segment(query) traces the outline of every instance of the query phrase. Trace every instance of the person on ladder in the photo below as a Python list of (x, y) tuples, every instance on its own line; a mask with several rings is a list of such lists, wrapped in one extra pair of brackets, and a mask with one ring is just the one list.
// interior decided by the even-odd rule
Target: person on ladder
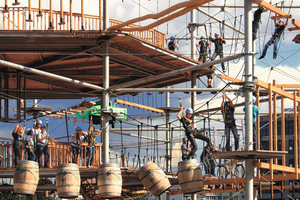
[[(235, 146), (235, 148), (236, 152), (239, 148), (239, 137), (237, 133), (237, 130), (235, 122), (234, 113), (234, 106), (230, 98), (229, 99), (225, 92), (222, 98), (221, 109), (225, 125), (226, 146), (226, 151), (231, 151), (230, 146), (230, 129), (231, 129), (234, 136)], [(226, 97), (229, 100), (225, 102), (224, 102), (225, 100)]]
[(266, 12), (268, 11), (261, 6), (259, 6), (259, 7), (254, 13), (253, 19), (254, 17), (254, 19), (252, 23), (252, 34), (253, 32), (252, 39), (253, 41), (257, 39), (257, 31), (259, 28), (259, 24), (261, 20), (261, 16), (262, 12)]
[(287, 20), (285, 24), (284, 24), (283, 20), (280, 19), (277, 24), (276, 19), (274, 19), (275, 26), (275, 30), (274, 33), (270, 39), (266, 44), (264, 47), (262, 55), (258, 58), (260, 59), (263, 59), (265, 56), (267, 52), (268, 47), (274, 44), (273, 59), (276, 59), (277, 57), (278, 51), (278, 47), (277, 49), (280, 39), (280, 38), (285, 28), (288, 24), (289, 22), (289, 18), (287, 18)]
[[(226, 44), (226, 42), (222, 37), (221, 35), (220, 37), (218, 33), (215, 33), (215, 39), (212, 39), (212, 32), (210, 32), (210, 35), (209, 40), (215, 44), (215, 49), (213, 54), (211, 58), (211, 61), (215, 60), (215, 59), (218, 55), (221, 58), (223, 58), (223, 44)], [(224, 72), (226, 71), (224, 63), (221, 63), (223, 73)]]
[(188, 139), (189, 138), (184, 137), (183, 140), (183, 142), (181, 146), (182, 158), (182, 160), (187, 160), (189, 154), (191, 150), (191, 148), (188, 148), (188, 143), (187, 145)]
[(193, 158), (194, 157), (197, 150), (197, 143), (195, 139), (200, 139), (206, 142), (207, 142), (208, 145), (211, 151), (213, 151), (213, 146), (211, 141), (210, 138), (200, 133), (200, 130), (195, 129), (192, 120), (193, 111), (191, 108), (187, 108), (186, 110), (186, 114), (184, 116), (183, 111), (184, 110), (181, 106), (179, 113), (178, 111), (177, 117), (183, 125), (183, 126), (185, 130), (186, 137), (187, 137), (191, 144), (191, 150), (188, 156), (187, 155), (187, 159)]
[[(199, 43), (200, 44), (196, 44), (196, 46), (200, 48), (200, 55), (198, 61), (200, 61), (202, 63), (206, 63), (208, 58), (208, 52), (207, 48), (211, 48), (210, 44), (207, 40), (206, 42), (204, 36), (201, 36)], [(207, 77), (207, 82), (208, 86), (206, 87), (211, 88), (212, 88), (213, 79), (213, 75), (212, 74), (208, 74)], [(210, 69), (212, 69), (212, 66), (210, 66)]]

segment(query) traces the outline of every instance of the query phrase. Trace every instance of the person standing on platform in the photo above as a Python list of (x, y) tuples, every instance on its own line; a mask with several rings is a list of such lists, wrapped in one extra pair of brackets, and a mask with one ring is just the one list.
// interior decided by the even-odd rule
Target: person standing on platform
[(95, 137), (100, 135), (101, 133), (101, 131), (99, 130), (94, 130), (96, 129), (92, 126), (90, 126), (88, 133), (88, 138), (87, 155), (87, 167), (92, 167), (93, 159), (94, 161), (95, 149)]
[[(260, 114), (260, 112), (257, 105), (255, 104), (256, 100), (254, 96), (253, 96), (252, 100), (253, 104), (253, 150), (257, 150), (257, 129), (256, 116)], [(243, 110), (245, 113), (245, 106)]]
[(266, 12), (267, 10), (260, 6), (259, 7), (254, 13), (252, 25), (252, 32), (253, 34), (252, 39), (253, 41), (257, 39), (257, 30), (259, 29), (259, 25), (261, 18), (261, 16), (262, 12)]
[[(203, 37), (205, 36), (201, 36), (199, 43), (200, 44), (196, 44), (200, 49), (200, 55), (198, 61), (200, 61), (202, 63), (206, 63), (208, 58), (208, 53), (207, 48), (209, 48), (210, 50), (211, 47), (209, 42), (204, 40), (206, 39)], [(212, 74), (208, 74), (210, 75), (207, 75), (207, 82), (208, 86), (206, 87), (211, 88), (212, 88), (213, 78)], [(212, 67), (213, 66), (209, 67), (212, 68)]]
[(200, 157), (200, 159), (204, 165), (206, 175), (207, 174), (214, 175), (215, 177), (215, 163), (212, 155), (211, 154), (210, 149), (207, 144), (203, 149), (203, 151)]
[(173, 51), (175, 51), (176, 48), (178, 48), (178, 43), (175, 42), (175, 37), (173, 36), (170, 37), (170, 42), (168, 44), (168, 49), (169, 49)]
[(82, 133), (82, 129), (79, 125), (76, 129), (76, 131), (73, 137), (72, 138), (71, 146), (72, 154), (72, 163), (73, 163), (77, 164), (78, 156), (80, 153), (80, 148), (82, 144), (82, 142), (80, 138), (80, 137)]
[(183, 112), (183, 108), (181, 106), (179, 113), (178, 111), (177, 117), (183, 125), (183, 126), (185, 130), (186, 137), (187, 137), (191, 144), (191, 150), (188, 156), (187, 155), (187, 159), (193, 158), (194, 157), (197, 150), (197, 143), (195, 139), (195, 138), (200, 139), (206, 142), (211, 150), (211, 151), (213, 150), (213, 146), (211, 142), (210, 138), (200, 133), (200, 130), (195, 129), (192, 120), (193, 111), (191, 108), (187, 108), (186, 110), (186, 114), (185, 115), (181, 112)]
[(24, 126), (23, 130), (22, 127), (20, 125), (16, 125), (16, 126), (12, 133), (13, 141), (14, 158), (14, 165), (17, 166), (18, 161), (22, 159), (22, 143), (25, 130), (26, 130)]
[[(226, 42), (222, 37), (221, 35), (220, 37), (218, 33), (215, 33), (215, 39), (212, 39), (212, 32), (210, 32), (210, 35), (209, 40), (215, 44), (215, 49), (213, 54), (211, 58), (211, 61), (215, 60), (215, 59), (218, 55), (221, 58), (223, 58), (223, 44), (226, 44)], [(224, 72), (226, 71), (224, 63), (221, 63), (223, 73)]]
[[(239, 137), (237, 133), (237, 130), (235, 122), (234, 113), (235, 108), (232, 102), (224, 92), (224, 94), (222, 98), (221, 110), (223, 117), (225, 125), (226, 146), (226, 151), (230, 151), (230, 129), (231, 129), (234, 136), (235, 146), (235, 148), (236, 152), (239, 148)], [(224, 102), (226, 98), (229, 100), (225, 102), (224, 104)]]
[(35, 136), (32, 130), (33, 129), (27, 129), (27, 132), (25, 140), (26, 147), (26, 151), (28, 156), (28, 160), (35, 161), (36, 159), (35, 152), (34, 152), (35, 150), (35, 146), (36, 148), (34, 141)]
[(39, 168), (42, 168), (42, 156), (44, 153), (44, 168), (49, 168), (49, 159), (48, 144), (49, 140), (56, 142), (58, 142), (57, 141), (49, 137), (49, 135), (46, 131), (46, 127), (42, 125), (41, 127), (41, 131), (37, 136), (37, 154), (39, 166)]
[(274, 33), (270, 39), (266, 44), (264, 47), (262, 55), (258, 58), (260, 59), (263, 59), (265, 56), (267, 52), (268, 47), (274, 44), (273, 57), (273, 59), (276, 59), (278, 54), (278, 49), (277, 49), (280, 39), (281, 36), (285, 28), (288, 24), (289, 22), (289, 18), (287, 18), (287, 20), (285, 24), (284, 24), (283, 20), (279, 20), (277, 24), (276, 19), (274, 19), (275, 26), (275, 30)]
[(191, 150), (191, 148), (188, 148), (188, 143), (187, 145), (188, 139), (189, 138), (184, 137), (183, 140), (183, 142), (181, 146), (182, 158), (182, 160), (187, 160), (189, 154)]

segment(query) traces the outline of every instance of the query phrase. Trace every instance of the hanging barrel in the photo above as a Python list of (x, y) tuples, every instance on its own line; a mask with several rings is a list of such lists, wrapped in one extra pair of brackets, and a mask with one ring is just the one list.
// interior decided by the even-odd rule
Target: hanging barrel
[(150, 161), (148, 163), (138, 170), (137, 174), (139, 179), (147, 190), (153, 195), (157, 197), (158, 196), (163, 193), (168, 189), (172, 186), (171, 185), (168, 178), (160, 167), (159, 167), (154, 163)]
[(97, 185), (99, 192), (100, 197), (105, 199), (106, 198), (117, 198), (121, 197), (122, 185), (122, 177), (120, 168), (118, 164), (110, 163), (106, 164), (104, 164), (100, 165), (98, 173), (97, 184)]
[(178, 163), (178, 181), (183, 192), (184, 193), (195, 193), (203, 190), (203, 178), (199, 163), (198, 163), (197, 159), (190, 159), (188, 160), (182, 161)]
[(61, 198), (74, 198), (79, 196), (81, 181), (79, 169), (77, 164), (71, 163), (66, 163), (58, 166), (58, 168), (56, 172), (56, 184), (58, 196)]
[(37, 162), (33, 161), (24, 160), (20, 160), (18, 163), (14, 173), (14, 183), (13, 188), (14, 186), (14, 192), (18, 194), (25, 194), (34, 195), (38, 184), (39, 178), (39, 167)]

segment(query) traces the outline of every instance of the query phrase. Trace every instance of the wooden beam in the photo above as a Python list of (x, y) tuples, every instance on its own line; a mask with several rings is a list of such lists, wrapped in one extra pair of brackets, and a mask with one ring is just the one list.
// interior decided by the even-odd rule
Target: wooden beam
[[(285, 151), (286, 147), (285, 142), (286, 144), (285, 137), (285, 117), (284, 102), (284, 98), (285, 97), (281, 96), (281, 127), (282, 143), (282, 149), (280, 150)], [(285, 166), (286, 166), (286, 156), (285, 154), (282, 158), (282, 165)], [(282, 85), (281, 89), (284, 90), (284, 88)], [(284, 173), (283, 173), (284, 175), (286, 174)]]
[[(277, 101), (276, 97), (277, 99), (277, 95), (275, 92), (273, 95), (273, 128), (274, 148), (273, 150), (276, 151), (278, 151), (277, 138)], [(276, 80), (273, 80), (273, 87), (276, 87)], [(278, 160), (276, 157), (274, 160), (274, 164), (277, 164)]]
[(296, 27), (288, 28), (289, 31), (292, 31), (296, 29), (297, 30), (299, 30), (300, 28), (300, 21), (299, 23), (296, 19), (292, 19), (292, 24)]
[(294, 139), (293, 137), (294, 141), (294, 149), (293, 147), (294, 153), (294, 164), (296, 176), (296, 179), (298, 179), (298, 148), (297, 141), (298, 143), (297, 138), (298, 140), (297, 134), (298, 136), (297, 131), (298, 133), (297, 126), (297, 104), (296, 97), (297, 99), (297, 94), (298, 93), (294, 92)]
[(287, 13), (283, 11), (269, 3), (265, 1), (259, 0), (253, 0), (252, 3), (257, 4), (267, 9), (268, 10), (269, 10), (280, 16), (282, 18), (287, 18), (285, 17), (292, 18), (292, 15), (290, 15)]
[[(273, 151), (273, 141), (274, 143), (273, 136), (273, 123), (272, 106), (272, 84), (270, 83), (268, 84), (269, 94), (269, 150), (272, 151)], [(273, 159), (270, 159), (270, 174), (272, 180), (273, 178)]]
[(164, 110), (159, 109), (143, 105), (135, 103), (133, 103), (131, 102), (118, 99), (116, 99), (115, 102), (121, 104), (130, 106), (139, 108), (147, 110), (154, 112), (161, 113), (165, 113)]
[[(213, 0), (189, 0), (191, 1), (187, 1), (180, 3), (176, 4), (167, 9), (155, 14), (150, 14), (130, 20), (118, 25), (113, 26), (107, 29), (107, 31), (117, 30), (122, 31), (130, 31), (128, 32), (135, 31), (142, 31), (150, 29), (155, 27), (161, 24), (176, 18), (187, 13), (196, 8), (199, 7), (204, 4), (211, 2)], [(159, 19), (153, 23), (150, 24), (146, 26), (140, 27), (139, 26), (134, 28), (124, 28), (125, 26), (142, 21), (146, 20), (148, 19)], [(161, 19), (158, 18), (164, 17), (162, 16), (167, 16)], [(182, 9), (176, 12), (175, 11), (179, 9)]]
[(276, 87), (281, 88), (281, 87), (288, 88), (300, 88), (300, 84), (276, 84)]

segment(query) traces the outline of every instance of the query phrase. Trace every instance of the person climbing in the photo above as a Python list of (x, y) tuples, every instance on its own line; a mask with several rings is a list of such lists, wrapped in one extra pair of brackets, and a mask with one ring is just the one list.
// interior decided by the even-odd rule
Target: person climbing
[(44, 153), (44, 168), (49, 168), (49, 158), (48, 143), (50, 140), (54, 142), (58, 142), (54, 139), (50, 138), (48, 133), (46, 131), (46, 126), (41, 125), (41, 131), (37, 136), (37, 153), (39, 168), (42, 168), (42, 156)]
[[(225, 92), (224, 95), (222, 97), (221, 110), (223, 117), (225, 125), (226, 146), (226, 151), (230, 151), (230, 129), (231, 129), (234, 136), (235, 148), (236, 152), (238, 150), (239, 146), (239, 137), (237, 133), (237, 130), (235, 122), (234, 113), (234, 106), (230, 98), (229, 99)], [(226, 97), (228, 100), (229, 101), (224, 102), (225, 100)]]
[(187, 145), (188, 139), (189, 138), (184, 137), (183, 140), (183, 142), (181, 146), (182, 158), (182, 160), (187, 160), (187, 158), (191, 150), (191, 148), (188, 148), (188, 143)]
[(14, 163), (16, 167), (18, 162), (22, 157), (22, 143), (24, 134), (26, 129), (21, 127), (20, 125), (16, 125), (16, 126), (12, 133), (13, 141), (14, 158)]
[[(215, 60), (215, 59), (218, 55), (221, 58), (223, 58), (223, 44), (226, 44), (226, 42), (222, 37), (221, 35), (220, 37), (218, 33), (215, 33), (215, 39), (212, 39), (212, 32), (210, 32), (210, 35), (209, 40), (215, 44), (215, 49), (213, 54), (211, 58), (211, 61)], [(223, 73), (224, 71), (225, 73), (225, 67), (224, 63), (221, 63)]]
[(183, 114), (183, 110), (185, 110), (181, 107), (179, 113), (178, 111), (177, 117), (183, 125), (183, 126), (185, 130), (185, 134), (191, 144), (191, 150), (188, 156), (187, 155), (187, 159), (193, 158), (194, 157), (197, 150), (197, 143), (195, 139), (200, 139), (206, 142), (211, 150), (212, 152), (213, 150), (213, 146), (211, 142), (210, 138), (200, 133), (200, 130), (195, 129), (192, 120), (193, 111), (191, 108), (187, 108), (185, 112), (187, 113), (185, 114)]
[(206, 145), (203, 149), (203, 151), (200, 157), (200, 159), (203, 164), (205, 169), (205, 173), (208, 174), (215, 176), (215, 164), (214, 159), (210, 151), (210, 149), (208, 145)]
[(73, 163), (77, 164), (78, 156), (80, 153), (80, 148), (82, 144), (81, 138), (80, 137), (82, 133), (82, 129), (79, 125), (76, 129), (76, 131), (73, 137), (72, 138), (71, 146), (72, 154), (73, 155), (72, 158), (72, 163)]
[(259, 7), (254, 13), (253, 19), (254, 19), (252, 23), (252, 39), (253, 41), (257, 39), (257, 31), (259, 28), (259, 24), (261, 20), (261, 16), (262, 12), (264, 12), (268, 11), (261, 6), (259, 6)]
[(175, 37), (173, 36), (170, 37), (170, 42), (168, 44), (168, 49), (173, 50), (171, 51), (175, 51), (175, 48), (178, 48), (178, 43), (175, 42)]
[[(206, 63), (208, 58), (208, 53), (207, 48), (211, 48), (210, 44), (207, 40), (206, 42), (204, 36), (201, 36), (199, 43), (200, 44), (196, 44), (200, 49), (200, 55), (198, 61), (200, 61), (202, 63)], [(213, 76), (212, 74), (208, 74), (207, 77), (207, 82), (208, 86), (206, 87), (211, 88), (212, 88), (213, 80)], [(210, 66), (210, 69), (212, 69), (212, 66)]]
[(275, 30), (274, 33), (268, 42), (265, 44), (262, 55), (258, 58), (260, 59), (263, 59), (265, 56), (267, 52), (268, 47), (274, 44), (273, 57), (273, 59), (276, 59), (277, 57), (278, 52), (277, 49), (280, 39), (281, 36), (285, 28), (288, 24), (289, 22), (289, 18), (287, 18), (287, 20), (285, 24), (284, 24), (283, 20), (280, 19), (277, 24), (276, 19), (274, 19), (275, 26)]
[[(260, 114), (260, 112), (257, 105), (255, 104), (256, 100), (255, 96), (252, 97), (253, 109), (253, 150), (257, 150), (257, 129), (256, 116)], [(244, 113), (245, 111), (245, 106), (243, 109)]]

